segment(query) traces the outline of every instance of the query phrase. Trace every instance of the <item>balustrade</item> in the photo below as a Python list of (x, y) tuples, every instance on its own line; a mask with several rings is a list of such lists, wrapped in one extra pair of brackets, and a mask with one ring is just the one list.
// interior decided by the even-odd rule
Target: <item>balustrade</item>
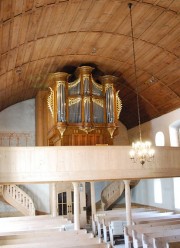
[(2, 192), (4, 199), (8, 202), (10, 202), (13, 206), (13, 199), (15, 202), (16, 207), (18, 203), (20, 210), (22, 210), (22, 212), (27, 214), (28, 215), (35, 215), (35, 209), (34, 204), (31, 198), (22, 190), (17, 186), (15, 185), (5, 185), (0, 187), (3, 188)]

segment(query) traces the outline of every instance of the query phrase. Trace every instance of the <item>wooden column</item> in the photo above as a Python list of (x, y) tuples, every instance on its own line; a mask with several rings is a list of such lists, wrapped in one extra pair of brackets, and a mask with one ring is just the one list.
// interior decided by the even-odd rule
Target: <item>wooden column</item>
[(78, 182), (73, 182), (72, 185), (73, 183), (74, 191), (74, 230), (80, 230), (80, 211), (79, 213), (80, 208), (79, 199), (80, 201), (79, 192), (79, 186)]
[(39, 91), (37, 95), (36, 96), (35, 104), (36, 122), (36, 146), (43, 146), (44, 144), (44, 121), (47, 121), (45, 120), (44, 119), (44, 97), (46, 93), (45, 91)]
[(131, 200), (130, 185), (130, 180), (124, 180), (125, 188), (125, 195), (126, 211), (126, 217), (127, 225), (132, 225), (132, 220), (131, 205)]
[(91, 211), (92, 219), (96, 213), (96, 208), (95, 195), (95, 191), (94, 182), (90, 182), (90, 184), (91, 188), (90, 186), (91, 192)]
[(57, 216), (57, 196), (56, 183), (53, 183), (49, 186), (51, 186), (51, 191), (50, 189), (51, 193), (51, 213), (53, 217)]

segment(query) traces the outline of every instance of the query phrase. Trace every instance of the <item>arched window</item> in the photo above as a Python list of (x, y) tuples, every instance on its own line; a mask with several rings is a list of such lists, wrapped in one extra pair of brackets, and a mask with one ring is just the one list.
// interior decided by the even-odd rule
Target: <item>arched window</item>
[(169, 126), (170, 141), (170, 145), (176, 147), (180, 146), (180, 120), (177, 121), (173, 123)]
[(163, 132), (159, 131), (158, 133), (157, 131), (155, 138), (155, 142), (156, 146), (164, 146), (165, 144), (165, 140)]
[(180, 200), (179, 196), (180, 182), (180, 178), (173, 178), (174, 186), (174, 201), (175, 207), (176, 209), (180, 209)]
[(159, 179), (154, 179), (154, 199), (155, 203), (162, 203), (162, 191), (161, 180)]

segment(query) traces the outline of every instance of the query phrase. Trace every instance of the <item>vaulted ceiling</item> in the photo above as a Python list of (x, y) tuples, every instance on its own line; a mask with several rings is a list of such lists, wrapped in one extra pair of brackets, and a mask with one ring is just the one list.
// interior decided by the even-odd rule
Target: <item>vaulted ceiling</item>
[(134, 31), (137, 66), (137, 77), (140, 105), (141, 123), (148, 121), (180, 107), (180, 65), (179, 61), (180, 47), (180, 0), (134, 0), (130, 1), (124, 0), (0, 0), (0, 107), (1, 111), (9, 106), (21, 101), (34, 98), (39, 90), (46, 87), (46, 78), (49, 72), (65, 71), (71, 73), (80, 65), (90, 65), (95, 67), (94, 74), (95, 79), (104, 74), (111, 74), (119, 77), (118, 89), (123, 105), (123, 109), (119, 119), (129, 128), (136, 126), (138, 121), (136, 99), (136, 88), (134, 72), (129, 10), (128, 2), (133, 3), (132, 12)]

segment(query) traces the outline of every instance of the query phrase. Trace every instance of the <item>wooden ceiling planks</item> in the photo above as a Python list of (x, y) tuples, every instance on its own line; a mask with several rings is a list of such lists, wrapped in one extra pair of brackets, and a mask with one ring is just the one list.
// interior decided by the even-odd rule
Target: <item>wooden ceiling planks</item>
[[(162, 87), (161, 83), (160, 82), (156, 82), (158, 83), (152, 85), (146, 90), (145, 90), (142, 92), (141, 93), (142, 96), (149, 101), (156, 107), (154, 108), (160, 109), (167, 104), (172, 101), (176, 98), (175, 94), (167, 88)], [(158, 94), (156, 93), (157, 91), (158, 93)]]
[(180, 12), (180, 1), (174, 0), (169, 7), (169, 9), (170, 9), (178, 13)]
[(9, 49), (10, 39), (10, 29), (11, 23), (9, 22), (4, 22), (6, 23), (2, 24), (1, 40), (1, 54), (2, 54), (6, 53)]
[[(135, 84), (129, 10), (127, 4), (128, 0), (119, 1), (99, 0), (80, 0), (72, 1), (40, 0), (0, 0), (0, 7), (0, 110), (21, 100), (33, 98), (39, 89), (47, 87), (45, 79), (48, 73), (60, 70), (69, 70), (83, 64), (93, 64), (96, 68), (94, 72), (96, 77), (103, 74), (113, 74), (120, 77), (118, 86), (123, 102), (122, 122), (129, 128), (137, 125), (137, 117), (134, 113), (136, 107)], [(141, 99), (142, 122), (149, 120), (180, 106), (179, 91), (179, 39), (179, 13), (180, 4), (175, 0), (162, 1), (158, 0), (132, 0), (133, 4), (132, 13), (134, 26), (138, 87)], [(151, 82), (153, 76), (155, 81)]]
[[(24, 6), (24, 11), (26, 12), (32, 9), (34, 5), (34, 0), (24, 0), (24, 4), (23, 2)], [(17, 0), (17, 1), (18, 1), (19, 0)]]
[(51, 21), (50, 23), (51, 17), (53, 20), (53, 10), (51, 6), (47, 6), (43, 8), (41, 14), (39, 18), (40, 18), (38, 24), (36, 36), (36, 39), (38, 39), (46, 37), (48, 32), (48, 26), (49, 28)]
[(171, 29), (174, 25), (176, 26), (179, 21), (177, 17), (174, 13), (170, 12), (163, 12), (151, 26), (145, 31), (141, 37), (141, 39), (145, 40), (154, 44), (158, 43), (162, 38), (169, 33)]
[(172, 91), (173, 89), (173, 93), (174, 91), (178, 97), (179, 96), (180, 98), (180, 82), (178, 77), (178, 80), (170, 85), (169, 87)]
[(162, 0), (158, 0), (157, 2), (156, 0), (156, 5), (160, 6), (164, 8), (169, 8), (171, 5), (173, 1), (174, 0), (165, 0), (167, 1)]
[(4, 54), (1, 56), (0, 67), (0, 75), (4, 74), (6, 72), (8, 61), (8, 54), (6, 54), (8, 53)]
[(69, 32), (79, 31), (83, 31), (82, 29), (82, 25), (86, 19), (87, 13), (91, 10), (92, 2), (91, 0), (87, 0), (83, 1), (81, 5), (79, 7), (78, 12), (74, 19), (73, 18), (73, 23), (72, 21), (71, 26)]
[(161, 39), (158, 43), (159, 46), (176, 55), (176, 56), (180, 56), (180, 48), (179, 44), (178, 39), (180, 32), (180, 20), (177, 25), (173, 27), (171, 31), (167, 34), (169, 35), (163, 36), (165, 37)]
[(166, 10), (170, 10), (175, 12), (179, 12), (180, 7), (180, 3), (179, 0), (142, 0), (143, 3), (152, 4), (150, 5), (156, 6), (162, 8), (164, 8)]
[(47, 28), (47, 36), (54, 35), (58, 34), (59, 32), (59, 27), (61, 24), (63, 20), (64, 16), (64, 14), (68, 5), (68, 4), (67, 0), (66, 2), (63, 2), (58, 5), (51, 6), (52, 10), (52, 12), (51, 16), (48, 21), (49, 25), (44, 28)]
[(70, 3), (69, 1), (68, 4), (66, 7), (65, 13), (64, 13), (61, 24), (60, 23), (58, 33), (64, 33), (69, 32), (70, 29), (72, 24), (73, 24), (74, 20), (76, 16), (77, 14), (78, 16), (78, 11), (81, 4), (81, 1), (73, 1)]

